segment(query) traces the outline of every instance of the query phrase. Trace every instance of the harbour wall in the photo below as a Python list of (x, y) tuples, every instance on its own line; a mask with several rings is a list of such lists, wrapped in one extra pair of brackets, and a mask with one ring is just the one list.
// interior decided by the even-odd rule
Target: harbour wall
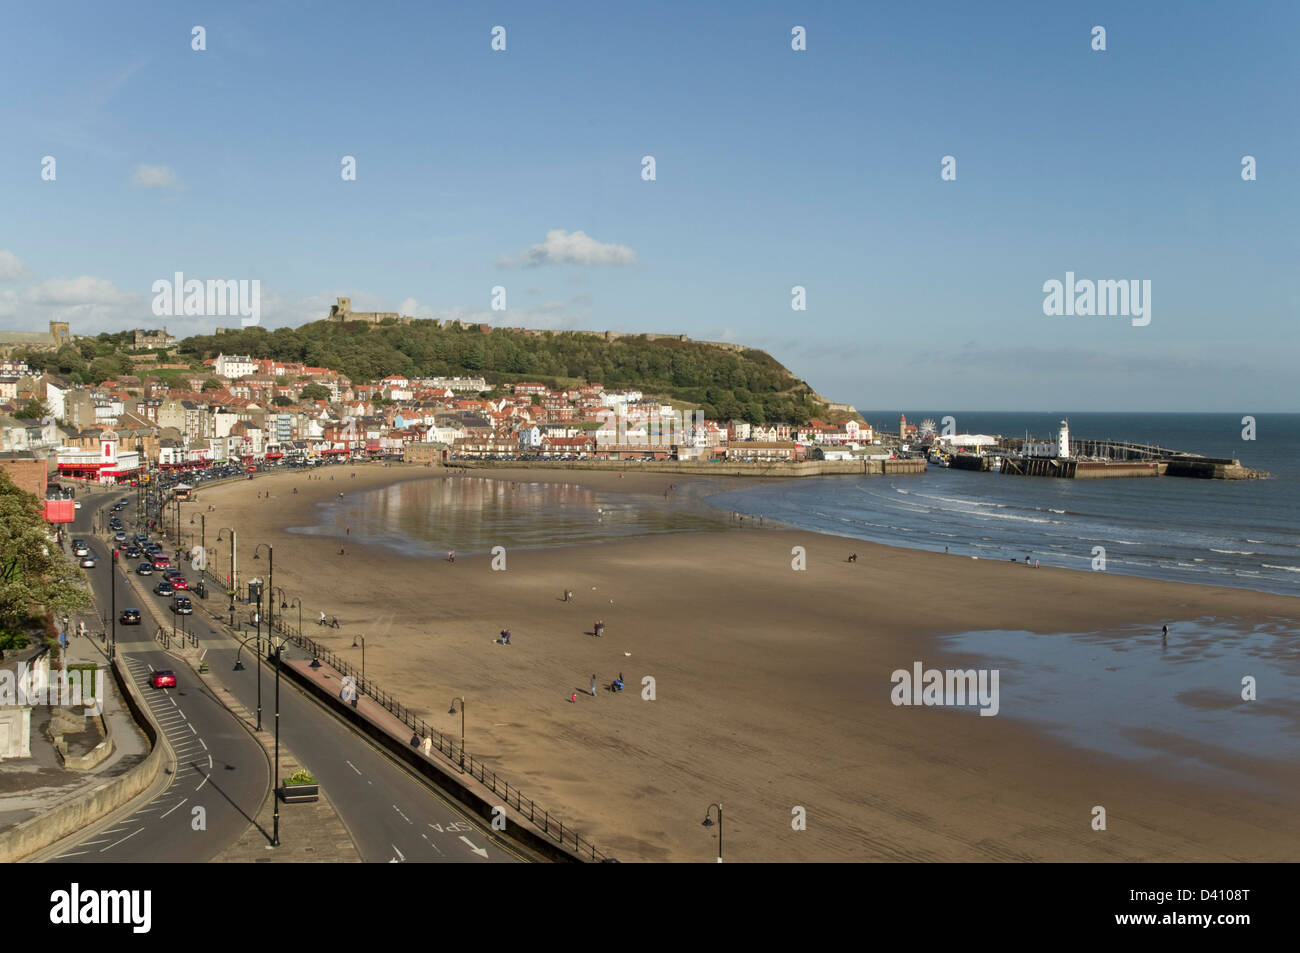
[(452, 460), (444, 466), (479, 470), (508, 469), (600, 470), (626, 472), (695, 474), (700, 475), (788, 478), (827, 475), (912, 475), (924, 473), (926, 466), (925, 459), (902, 459), (898, 460), (823, 461), (761, 463), (703, 463), (688, 461), (529, 461), (507, 460)]

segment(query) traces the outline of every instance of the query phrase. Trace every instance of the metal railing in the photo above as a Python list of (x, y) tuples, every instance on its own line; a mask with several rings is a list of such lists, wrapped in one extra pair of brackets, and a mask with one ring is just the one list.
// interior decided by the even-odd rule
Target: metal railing
[(325, 662), (342, 675), (356, 679), (358, 694), (368, 696), (400, 720), (422, 739), (429, 739), (432, 746), (454, 766), (463, 765), (465, 772), (503, 798), (506, 808), (514, 807), (519, 817), (524, 817), (563, 847), (571, 847), (578, 856), (596, 862), (604, 860), (607, 856), (573, 827), (566, 827), (561, 819), (550, 817), (549, 813), (485, 764), (460, 748), (458, 742), (427, 723), (399, 700), (372, 681), (365, 680), (353, 664), (281, 619), (274, 619), (273, 628), (313, 658)]

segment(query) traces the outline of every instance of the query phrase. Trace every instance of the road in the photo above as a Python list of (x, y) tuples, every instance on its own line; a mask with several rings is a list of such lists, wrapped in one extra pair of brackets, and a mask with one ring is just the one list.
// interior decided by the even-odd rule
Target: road
[[(270, 788), (270, 768), (262, 748), (181, 660), (160, 650), (152, 635), (155, 629), (146, 616), (141, 626), (117, 626), (117, 651), (160, 727), (175, 759), (166, 769), (164, 783), (150, 792), (148, 797), (64, 843), (54, 860), (66, 862), (203, 862), (211, 859), (243, 835), (256, 815)], [(96, 568), (87, 570), (97, 604), (106, 616), (110, 609), (110, 576), (116, 580), (118, 612), (127, 607), (144, 608), (142, 599), (122, 573), (114, 572), (110, 550), (90, 533), (94, 510), (108, 501), (85, 500), (70, 533), (84, 538), (99, 562)], [(172, 669), (177, 675), (177, 688), (153, 689), (147, 682), (153, 669)]]
[[(316, 776), (349, 831), (365, 862), (511, 862), (523, 859), (517, 847), (486, 831), (484, 827), (298, 689), (285, 677), (280, 683), (280, 739)], [(198, 607), (186, 623), (204, 649), (217, 690), (226, 689), (248, 710), (256, 712), (260, 671), (264, 727), (274, 726), (274, 670), (271, 664), (252, 665), (253, 653), (244, 649)], [(141, 627), (118, 627), (118, 650), (127, 654), (131, 665), (169, 667), (176, 671), (185, 697), (175, 697), (186, 717), (205, 719), (193, 733), (211, 745), (223, 737), (206, 718), (226, 710), (206, 693), (189, 687), (199, 685), (198, 676), (177, 660), (160, 652), (150, 636), (154, 631), (147, 614)], [(138, 591), (119, 577), (118, 611), (127, 606), (145, 609), (145, 600), (153, 600), (165, 612), (170, 600), (143, 590), (152, 578), (137, 579)], [(222, 745), (235, 766), (207, 784), (214, 788), (225, 778), (224, 791), (242, 770), (241, 779), (253, 776), (251, 754)], [(85, 525), (76, 534), (89, 538), (89, 504), (77, 516)], [(172, 818), (187, 819), (188, 813), (171, 802)], [(180, 784), (168, 788), (174, 798), (188, 794)], [(230, 730), (248, 736), (227, 712)], [(88, 574), (106, 578), (105, 561)], [(202, 759), (202, 745), (187, 749), (188, 755)], [(242, 807), (245, 801), (231, 793), (231, 808)], [(244, 671), (234, 671), (237, 652), (245, 664)], [(179, 731), (187, 730), (178, 718), (168, 720)], [(157, 856), (143, 859), (166, 860), (179, 858)], [(127, 508), (123, 522), (132, 527)], [(180, 774), (198, 769), (182, 766)], [(214, 812), (209, 808), (209, 832)]]

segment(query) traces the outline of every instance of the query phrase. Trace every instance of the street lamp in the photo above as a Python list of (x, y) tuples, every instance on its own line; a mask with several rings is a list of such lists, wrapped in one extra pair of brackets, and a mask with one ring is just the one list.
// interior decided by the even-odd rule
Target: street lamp
[(358, 648), (358, 638), (360, 641), (360, 646), (362, 654), (362, 686), (361, 691), (364, 695), (366, 682), (365, 675), (365, 639), (364, 635), (354, 636), (353, 648)]
[(461, 709), (460, 711), (462, 724), (460, 750), (460, 770), (463, 774), (465, 770), (465, 699), (462, 697), (453, 697), (448, 714), (454, 715), (457, 713), (455, 704), (458, 700), (461, 704)]
[(229, 594), (229, 601), (230, 625), (233, 629), (235, 622), (235, 594), (238, 588), (237, 579), (236, 530), (228, 527), (219, 528), (217, 542), (223, 541), (223, 534), (228, 532), (230, 539), (230, 571), (227, 582), (227, 587)]
[(717, 824), (719, 829), (718, 834), (718, 853), (717, 862), (722, 863), (722, 847), (723, 821), (722, 806), (720, 802), (716, 802), (709, 805), (702, 826), (707, 827), (713, 827), (713, 822), (710, 816), (713, 808), (717, 808), (718, 819)]
[[(279, 735), (280, 713), (279, 699), (280, 669), (282, 650), (285, 639), (281, 636), (272, 636), (267, 637), (275, 640), (276, 679), (275, 702), (275, 765), (273, 777), (273, 784), (279, 785)], [(276, 794), (273, 821), (273, 833), (272, 846), (276, 847), (280, 846), (279, 833), (279, 796)]]
[[(259, 552), (264, 545), (268, 550), (268, 561), (269, 565), (268, 572), (267, 591), (273, 596), (274, 592), (273, 579), (273, 548), (270, 544), (264, 543), (260, 543), (255, 547), (253, 558), (256, 562), (260, 557)], [(273, 630), (272, 620), (274, 612), (273, 598), (268, 598), (268, 637)]]
[[(257, 682), (257, 726), (256, 730), (261, 731), (262, 727), (261, 715), (262, 711), (260, 667), (260, 661), (258, 661)], [(255, 636), (248, 636), (240, 642), (234, 667), (234, 671), (244, 671), (244, 666), (240, 657), (243, 648), (249, 640), (253, 639)], [(257, 636), (258, 642), (257, 650), (259, 654), (254, 659), (260, 659), (260, 631)]]

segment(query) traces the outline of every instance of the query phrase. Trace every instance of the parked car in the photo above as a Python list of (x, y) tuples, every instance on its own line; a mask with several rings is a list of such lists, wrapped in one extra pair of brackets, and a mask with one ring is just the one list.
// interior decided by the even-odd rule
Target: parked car
[(130, 608), (122, 610), (119, 616), (119, 624), (124, 625), (141, 625), (141, 610)]
[(150, 686), (156, 689), (168, 687), (177, 687), (177, 680), (174, 672), (170, 670), (156, 670), (150, 674)]
[(151, 562), (141, 562), (137, 567), (136, 574), (143, 576), (153, 574), (154, 569)]

